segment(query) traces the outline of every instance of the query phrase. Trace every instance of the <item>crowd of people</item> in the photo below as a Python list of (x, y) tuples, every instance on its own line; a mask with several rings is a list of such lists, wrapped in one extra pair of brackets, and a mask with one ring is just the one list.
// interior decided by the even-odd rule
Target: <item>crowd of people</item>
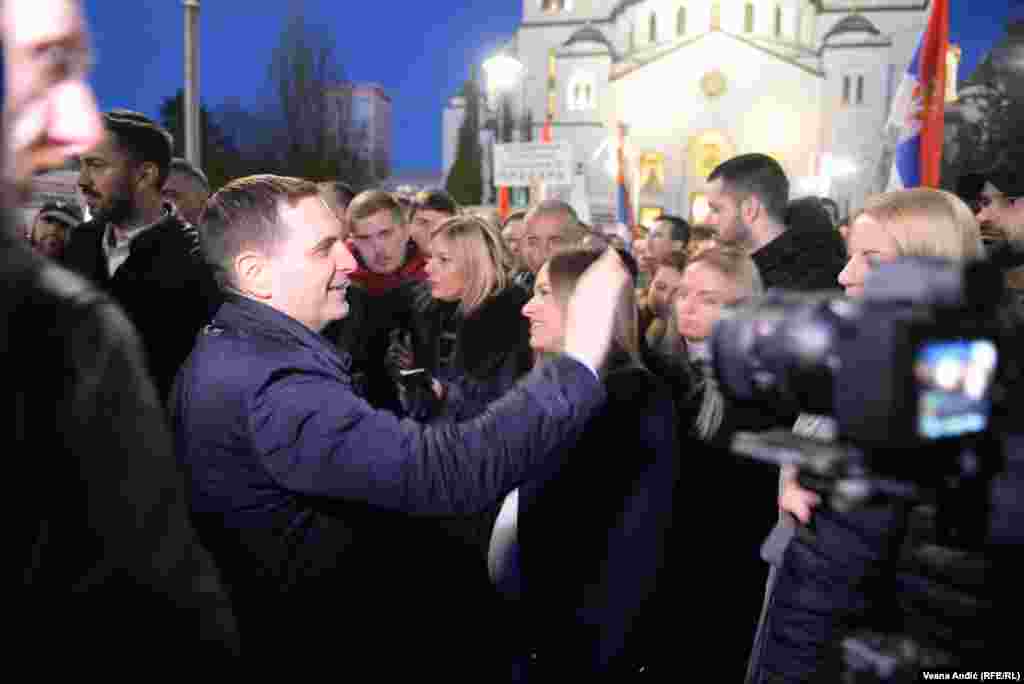
[[(1011, 292), (1020, 279), (1014, 247), (1024, 229), (1024, 175), (999, 168), (963, 196), (925, 187), (874, 195), (852, 217), (840, 218), (830, 199), (792, 198), (786, 173), (772, 157), (752, 152), (723, 161), (709, 177), (707, 222), (662, 215), (649, 229), (585, 226), (569, 203), (548, 199), (498, 220), (463, 209), (442, 189), (406, 197), (372, 187), (358, 191), (339, 180), (249, 176), (212, 189), (202, 170), (172, 155), (171, 135), (147, 116), (122, 108), (100, 114), (88, 85), (88, 27), (75, 0), (2, 0), (5, 205), (11, 211), (26, 200), (34, 173), (75, 158), (82, 202), (47, 202), (25, 234), (4, 231), (1, 353), (10, 372), (3, 393), (21, 496), (15, 526), (24, 579), (16, 658), (68, 650), (92, 664), (113, 647), (138, 655), (236, 659), (270, 668), (293, 662), (371, 671), (384, 682), (416, 676), (515, 682), (668, 680), (713, 657), (717, 682), (838, 681), (835, 636), (865, 609), (863, 579), (892, 558), (908, 512), (895, 504), (839, 515), (797, 480), (796, 472), (738, 457), (728, 447), (736, 432), (784, 428), (826, 441), (837, 437), (832, 417), (735, 403), (717, 385), (708, 341), (722, 312), (769, 289), (806, 291), (842, 288), (855, 299), (877, 265), (915, 254), (963, 263), (989, 255), (1003, 259)], [(834, 561), (819, 577), (799, 569)], [(40, 506), (39, 483), (57, 497)]]

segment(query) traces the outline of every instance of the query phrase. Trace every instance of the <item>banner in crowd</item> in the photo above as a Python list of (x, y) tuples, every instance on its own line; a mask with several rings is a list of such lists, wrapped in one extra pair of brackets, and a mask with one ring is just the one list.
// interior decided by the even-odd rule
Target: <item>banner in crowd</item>
[(534, 182), (539, 181), (547, 185), (572, 185), (574, 170), (572, 146), (569, 142), (562, 141), (545, 143), (508, 143), (495, 146), (494, 159), (495, 174), (494, 184), (498, 186), (519, 187), (528, 187)]

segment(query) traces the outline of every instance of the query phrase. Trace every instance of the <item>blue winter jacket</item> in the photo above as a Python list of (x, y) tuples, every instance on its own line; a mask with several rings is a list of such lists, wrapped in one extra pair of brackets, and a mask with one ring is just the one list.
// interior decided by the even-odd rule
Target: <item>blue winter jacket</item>
[[(604, 389), (591, 370), (567, 356), (534, 372), (472, 422), (430, 428), (373, 408), (353, 392), (348, 373), (349, 360), (324, 338), (293, 319), (254, 300), (230, 295), (210, 326), (204, 329), (177, 380), (172, 411), (177, 453), (190, 478), (192, 516), (200, 537), (215, 557), (235, 604), (244, 652), (262, 657), (291, 645), (324, 657), (345, 643), (348, 663), (355, 657), (393, 664), (392, 651), (398, 640), (406, 654), (414, 643), (425, 657), (438, 657), (427, 632), (444, 608), (437, 600), (422, 608), (431, 586), (416, 571), (415, 521), (407, 515), (444, 515), (474, 512), (494, 503), (564, 451), (558, 447), (574, 440), (605, 399)], [(316, 616), (337, 619), (332, 630), (282, 629), (282, 624), (297, 625)]]

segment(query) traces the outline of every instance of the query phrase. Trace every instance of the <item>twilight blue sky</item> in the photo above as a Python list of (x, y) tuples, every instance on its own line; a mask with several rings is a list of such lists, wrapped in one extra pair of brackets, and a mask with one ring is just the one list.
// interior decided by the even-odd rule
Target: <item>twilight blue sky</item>
[[(397, 1), (304, 0), (308, 20), (328, 25), (336, 40), (336, 55), (350, 80), (379, 82), (392, 97), (394, 126), (393, 160), (397, 171), (441, 169), (441, 112), (446, 101), (468, 75), (470, 67), (512, 34), (521, 16), (522, 0), (436, 0), (432, 2)], [(183, 12), (181, 0), (85, 0), (84, 4), (92, 32), (98, 62), (91, 78), (102, 108), (129, 107), (156, 118), (161, 100), (183, 86)], [(236, 96), (243, 104), (257, 99), (266, 87), (266, 65), (270, 51), (276, 43), (290, 4), (285, 0), (201, 0), (201, 96), (208, 108)], [(963, 47), (962, 77), (968, 75), (992, 44), (1002, 36), (1010, 0), (951, 0), (951, 40)]]

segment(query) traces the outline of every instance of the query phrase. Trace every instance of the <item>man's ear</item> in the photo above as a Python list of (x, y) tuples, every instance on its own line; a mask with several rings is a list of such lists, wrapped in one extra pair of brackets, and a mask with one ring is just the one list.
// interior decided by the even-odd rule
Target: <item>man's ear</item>
[(163, 189), (159, 185), (158, 181), (160, 173), (159, 168), (154, 162), (144, 162), (138, 166), (138, 175), (137, 180), (159, 191)]
[(239, 253), (233, 260), (234, 275), (240, 291), (257, 299), (264, 300), (270, 300), (273, 294), (272, 279), (273, 264), (266, 255), (258, 251), (250, 250)]
[(744, 223), (749, 226), (754, 223), (764, 210), (759, 198), (755, 195), (751, 194), (740, 203), (740, 215)]

